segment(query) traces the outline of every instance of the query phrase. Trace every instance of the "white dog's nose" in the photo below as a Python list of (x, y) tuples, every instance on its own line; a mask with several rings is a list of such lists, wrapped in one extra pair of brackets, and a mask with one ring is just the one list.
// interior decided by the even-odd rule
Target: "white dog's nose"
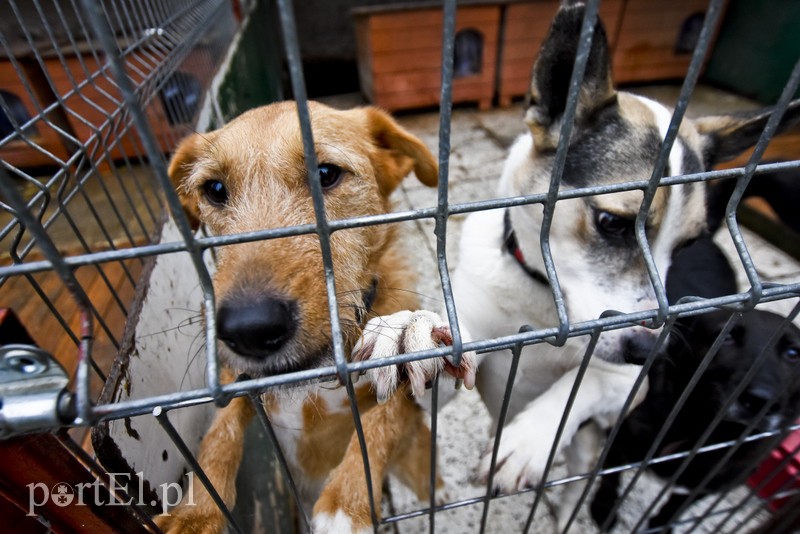
[(656, 342), (657, 337), (654, 332), (646, 329), (635, 327), (623, 331), (623, 337), (621, 345), (623, 359), (626, 363), (638, 365), (643, 365), (646, 359)]

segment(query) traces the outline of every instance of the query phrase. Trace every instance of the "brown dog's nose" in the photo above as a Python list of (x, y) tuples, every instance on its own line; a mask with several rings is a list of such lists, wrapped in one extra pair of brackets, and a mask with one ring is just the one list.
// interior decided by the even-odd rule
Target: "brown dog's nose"
[(217, 331), (218, 339), (225, 343), (229, 348), (241, 356), (262, 359), (281, 348), (293, 335), (295, 328), (291, 303), (283, 300), (270, 297), (250, 297), (245, 300), (237, 299), (223, 303), (217, 310)]

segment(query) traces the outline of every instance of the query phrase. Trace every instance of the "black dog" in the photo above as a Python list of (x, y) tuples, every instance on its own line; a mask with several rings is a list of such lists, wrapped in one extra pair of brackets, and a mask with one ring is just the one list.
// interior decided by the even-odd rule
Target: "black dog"
[[(702, 446), (739, 439), (754, 422), (753, 434), (791, 424), (800, 412), (800, 330), (791, 324), (783, 330), (777, 342), (770, 346), (770, 340), (783, 324), (784, 318), (769, 312), (755, 310), (743, 313), (711, 361), (661, 442), (656, 457), (692, 449), (755, 363), (758, 370), (739, 396), (727, 409), (721, 421)], [(671, 411), (730, 317), (731, 311), (716, 311), (702, 315), (679, 320), (665, 354), (654, 363), (649, 373), (650, 388), (645, 400), (625, 419), (604, 463), (605, 468), (643, 460)], [(677, 478), (676, 485), (683, 490), (671, 494), (668, 501), (649, 522), (649, 528), (661, 528), (668, 524), (679, 510), (684, 509), (695, 499), (724, 490), (743, 481), (757, 465), (760, 457), (774, 444), (774, 440), (758, 440), (742, 444), (723, 465), (717, 465), (728, 451), (724, 449), (697, 454)], [(736, 293), (735, 276), (724, 255), (708, 236), (677, 252), (667, 278), (667, 293), (671, 304), (684, 296), (693, 295), (708, 298)], [(591, 516), (600, 527), (611, 529), (617, 516), (611, 513), (616, 501), (620, 474), (614, 473), (603, 477), (591, 506)], [(651, 471), (663, 478), (671, 478), (685, 460), (681, 458), (648, 466)], [(700, 487), (706, 477), (713, 471), (713, 477)], [(697, 495), (690, 501), (690, 493), (699, 488)]]

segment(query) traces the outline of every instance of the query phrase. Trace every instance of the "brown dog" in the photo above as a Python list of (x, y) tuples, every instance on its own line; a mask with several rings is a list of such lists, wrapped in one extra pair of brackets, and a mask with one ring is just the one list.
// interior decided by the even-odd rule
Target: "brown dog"
[[(331, 326), (319, 237), (310, 234), (217, 248), (216, 298), (219, 351), (231, 369), (258, 377), (333, 364)], [(308, 224), (315, 221), (295, 103), (285, 102), (251, 110), (217, 131), (184, 139), (173, 157), (169, 171), (190, 218), (216, 235)], [(263, 401), (301, 494), (302, 507), (313, 514), (314, 532), (371, 531), (370, 509), (362, 458), (345, 389), (328, 383), (316, 383), (269, 391)], [(412, 276), (397, 245), (394, 226), (378, 225), (337, 231), (330, 237), (337, 295), (346, 353), (357, 347), (354, 359), (372, 358), (431, 348), (450, 341), (448, 326), (431, 312), (408, 312), (418, 307)], [(372, 108), (338, 111), (312, 101), (310, 110), (327, 218), (334, 220), (389, 212), (389, 195), (411, 170), (426, 186), (436, 185), (437, 165), (427, 148), (382, 111)], [(457, 369), (442, 359), (422, 361), (368, 373), (369, 382), (355, 388), (368, 449), (373, 488), (379, 500), (384, 474), (390, 469), (422, 499), (429, 497), (430, 435), (423, 411), (409, 393), (419, 394), (425, 382), (443, 368), (472, 387), (475, 363), (468, 354)], [(237, 398), (219, 412), (200, 446), (199, 462), (228, 506), (235, 504), (235, 477), (241, 460), (243, 434), (254, 413), (246, 398)], [(203, 488), (192, 506), (182, 506), (157, 521), (167, 532), (221, 532), (225, 518)], [(398, 377), (409, 376), (410, 387)]]

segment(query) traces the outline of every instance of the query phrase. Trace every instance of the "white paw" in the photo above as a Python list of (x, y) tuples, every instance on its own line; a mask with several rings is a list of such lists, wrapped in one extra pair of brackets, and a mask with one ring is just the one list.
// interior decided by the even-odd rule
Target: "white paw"
[(333, 515), (325, 513), (319, 513), (315, 514), (312, 520), (312, 528), (311, 530), (313, 534), (366, 534), (371, 533), (373, 529), (369, 527), (356, 528), (353, 524), (351, 517), (345, 514), (343, 510), (339, 510)]
[[(508, 493), (533, 487), (540, 482), (553, 444), (553, 435), (548, 433), (540, 434), (527, 418), (517, 418), (507, 426), (503, 428), (496, 464), (492, 492)], [(479, 480), (484, 484), (488, 481), (494, 440), (492, 440), (481, 458), (477, 475)]]
[[(352, 355), (353, 361), (384, 358), (396, 355), (433, 349), (443, 345), (452, 345), (452, 340), (448, 323), (432, 312), (423, 311), (403, 311), (390, 315), (373, 318), (364, 327), (362, 336), (354, 348)], [(409, 362), (404, 364), (379, 367), (368, 370), (365, 374), (375, 389), (379, 402), (385, 402), (394, 392), (403, 376), (407, 377), (414, 395), (419, 397), (423, 396), (427, 383), (443, 370), (449, 374), (464, 381), (464, 385), (470, 390), (474, 386), (476, 365), (474, 353), (463, 353), (460, 366), (456, 367), (449, 358), (431, 358)]]

